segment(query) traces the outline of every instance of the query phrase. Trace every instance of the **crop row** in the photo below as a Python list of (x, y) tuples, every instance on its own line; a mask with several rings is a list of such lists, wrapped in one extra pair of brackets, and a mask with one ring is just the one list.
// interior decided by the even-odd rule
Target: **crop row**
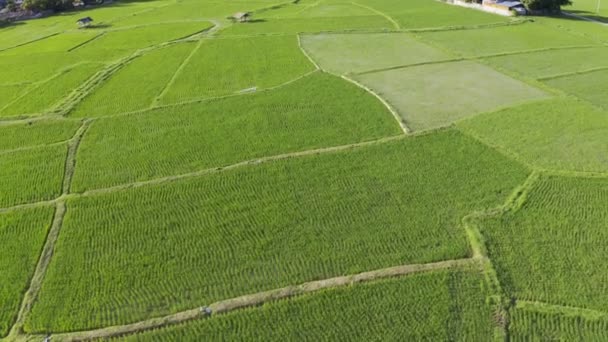
[(48, 81), (29, 89), (27, 93), (17, 98), (12, 102), (0, 111), (0, 116), (14, 116), (22, 114), (40, 114), (49, 111), (76, 88), (89, 78), (102, 67), (98, 64), (83, 64), (63, 71), (62, 73)]
[(529, 311), (525, 309), (516, 308), (510, 311), (509, 337), (511, 341), (595, 341), (599, 342), (608, 340), (608, 320), (604, 318), (592, 319), (556, 313), (549, 313), (533, 311)]
[(520, 158), (530, 164), (546, 169), (591, 172), (608, 172), (608, 115), (588, 104), (571, 98), (565, 99), (551, 99), (505, 109), (495, 112), (480, 115), (458, 123), (459, 128), (478, 137), (489, 144), (516, 154)]
[(62, 230), (38, 300), (26, 325), (31, 332), (77, 330), (126, 323), (198, 306), (218, 300), (298, 283), (398, 265), (467, 257), (470, 251), (460, 219), (472, 211), (496, 206), (504, 201), (514, 187), (526, 178), (527, 170), (453, 130), (432, 135), (416, 137), (340, 153), (324, 154), (235, 169), (195, 179), (96, 196), (70, 200)]
[(65, 162), (67, 149), (65, 144), (48, 147), (43, 147), (22, 151), (0, 154), (0, 207), (8, 207), (13, 205), (53, 199), (59, 195), (63, 179)]
[(71, 116), (84, 117), (95, 117), (116, 114), (149, 108), (156, 96), (160, 95), (164, 88), (169, 82), (183, 61), (188, 55), (195, 45), (191, 43), (184, 43), (153, 51), (134, 60), (116, 73), (98, 89), (94, 89), (92, 93), (78, 104)]
[(54, 143), (70, 139), (81, 124), (77, 121), (59, 120), (49, 120), (42, 120), (30, 121), (23, 123), (17, 123), (4, 126), (0, 126), (0, 151), (40, 145)]
[(314, 70), (313, 66), (299, 50), (296, 35), (291, 36), (265, 36), (239, 39), (218, 39), (206, 40), (195, 53), (180, 73), (166, 94), (161, 100), (162, 103), (173, 103), (196, 99), (232, 94), (239, 91), (262, 89), (279, 85)]
[(486, 305), (481, 275), (473, 271), (443, 271), (431, 273), (331, 290), (269, 304), (257, 308), (240, 311), (172, 327), (117, 339), (117, 341), (165, 341), (169, 340), (190, 341), (212, 340), (249, 341), (281, 341), (296, 340), (319, 341), (350, 341), (357, 340), (380, 341), (412, 341), (423, 340), (446, 341), (490, 341), (493, 327), (491, 308)]
[(50, 226), (53, 213), (53, 208), (35, 208), (37, 209), (21, 210), (0, 214), (0, 321), (0, 337), (5, 336), (16, 317), (21, 301), (22, 296), (28, 287), (29, 281), (33, 273), (48, 230)]
[(528, 196), (524, 205), (519, 211), (510, 212), (499, 218), (485, 220), (482, 224), (483, 232), (487, 239), (489, 254), (495, 265), (502, 284), (509, 295), (523, 300), (540, 301), (555, 304), (603, 310), (608, 306), (608, 276), (602, 267), (608, 248), (608, 180), (601, 178), (573, 178), (543, 177), (534, 187)]
[(361, 89), (336, 77), (318, 72), (278, 90), (160, 109), (140, 114), (98, 120), (91, 126), (80, 147), (73, 188), (77, 192), (95, 188), (104, 187), (195, 171), (202, 169), (232, 164), (246, 160), (284, 153), (371, 140), (400, 133), (399, 127), (385, 107), (372, 96)]

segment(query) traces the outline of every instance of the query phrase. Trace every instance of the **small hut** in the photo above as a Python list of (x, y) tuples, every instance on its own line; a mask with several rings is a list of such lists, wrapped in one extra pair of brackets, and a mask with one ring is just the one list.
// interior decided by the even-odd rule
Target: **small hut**
[(237, 12), (239, 13), (235, 13), (232, 17), (233, 20), (240, 22), (248, 22), (251, 18), (251, 13), (249, 12)]
[(77, 25), (78, 23), (79, 27), (88, 27), (93, 21), (94, 20), (90, 17), (86, 17), (77, 20)]

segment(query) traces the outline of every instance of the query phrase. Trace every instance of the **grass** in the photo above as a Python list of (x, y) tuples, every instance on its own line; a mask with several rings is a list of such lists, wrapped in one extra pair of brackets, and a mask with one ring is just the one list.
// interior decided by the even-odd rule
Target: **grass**
[(545, 169), (593, 172), (608, 172), (608, 116), (603, 112), (589, 105), (574, 99), (551, 99), (485, 114), (458, 123), (458, 127), (464, 131), (469, 132), (489, 144), (516, 154), (528, 163)]
[(470, 57), (477, 57), (508, 53), (522, 52), (541, 49), (599, 44), (593, 40), (555, 29), (549, 26), (533, 23), (469, 30), (454, 30), (424, 33), (420, 33), (421, 39), (448, 49), (461, 56)]
[(78, 121), (57, 120), (39, 120), (13, 124), (4, 126), (0, 126), (0, 151), (29, 147), (60, 142), (70, 139), (81, 125)]
[(280, 85), (314, 70), (314, 67), (301, 52), (298, 47), (297, 37), (293, 36), (281, 36), (279, 37), (255, 37), (239, 39), (222, 39), (205, 41), (195, 53), (177, 76), (160, 102), (165, 104), (226, 95), (250, 89), (262, 89)]
[(116, 73), (98, 89), (97, 89), (83, 101), (79, 103), (70, 115), (77, 117), (97, 117), (150, 108), (155, 98), (160, 95), (182, 63), (194, 48), (196, 44), (178, 44), (170, 47), (154, 51), (136, 59)]
[(302, 282), (397, 265), (466, 257), (471, 253), (460, 219), (473, 210), (493, 207), (504, 201), (514, 187), (526, 178), (527, 170), (455, 131), (451, 130), (432, 135), (421, 136), (350, 151), (298, 158), (236, 169), (195, 179), (68, 201), (67, 215), (37, 303), (33, 308), (26, 327), (29, 332), (69, 331), (126, 323), (198, 306), (218, 300)]
[(259, 308), (249, 309), (164, 329), (118, 339), (118, 341), (159, 341), (174, 340), (185, 341), (216, 340), (249, 341), (322, 340), (340, 341), (347, 340), (400, 341), (428, 340), (473, 341), (491, 340), (493, 323), (491, 319), (491, 310), (485, 302), (485, 293), (480, 274), (472, 271), (444, 271), (409, 276), (404, 278), (384, 281), (321, 292), (265, 305)]
[[(366, 85), (388, 101), (401, 115), (409, 128), (415, 131), (431, 129), (449, 125), (455, 121), (483, 112), (528, 101), (548, 97), (544, 92), (498, 72), (486, 66), (469, 61), (424, 65), (355, 76), (357, 80)], [(441, 78), (441, 82), (436, 81)]]
[(16, 318), (21, 302), (21, 298), (28, 286), (29, 281), (32, 276), (46, 237), (51, 221), (53, 213), (52, 208), (35, 208), (37, 209), (21, 210), (0, 214), (0, 275), (0, 301), (2, 305), (0, 311), (0, 337), (6, 336), (13, 322)]
[(4, 116), (6, 117), (15, 116), (23, 114), (34, 115), (38, 115), (50, 111), (75, 89), (98, 71), (102, 67), (98, 64), (82, 64), (65, 70), (60, 74), (48, 81), (30, 89), (27, 93), (17, 98), (0, 111), (0, 117)]
[(360, 142), (400, 134), (399, 126), (385, 107), (376, 99), (361, 89), (336, 77), (322, 73), (315, 73), (288, 86), (271, 92), (266, 92), (160, 109), (147, 113), (101, 120), (93, 124), (81, 144), (73, 186), (74, 192), (195, 171), (202, 169), (229, 165), (246, 160), (296, 151)]
[(605, 341), (608, 337), (608, 322), (605, 318), (601, 319), (586, 319), (578, 316), (555, 313), (526, 310), (526, 308), (516, 308), (510, 312), (509, 336), (511, 341)]
[[(490, 64), (507, 70), (511, 72), (519, 73), (521, 76), (533, 78), (543, 78), (570, 73), (575, 73), (589, 70), (597, 68), (608, 68), (608, 47), (594, 47), (590, 48), (569, 49), (552, 51), (545, 51), (532, 53), (495, 57), (486, 59)], [(546, 62), (551, 59), (551, 63)]]
[(608, 70), (602, 70), (593, 72), (585, 73), (546, 80), (545, 83), (552, 87), (562, 90), (567, 93), (571, 94), (588, 101), (605, 109), (608, 109), (608, 99), (605, 95), (605, 85), (608, 78)]
[[(404, 33), (376, 34), (328, 34), (306, 35), (302, 36), (302, 44), (305, 49), (324, 70), (339, 74), (355, 73), (421, 63), (425, 63), (449, 59), (448, 55), (434, 48), (418, 42), (409, 35)], [(366, 49), (359, 49), (364, 45)]]
[(22, 151), (5, 153), (0, 155), (0, 207), (8, 207), (13, 205), (53, 199), (58, 196), (61, 191), (64, 167), (67, 150), (66, 145), (57, 145), (59, 146), (44, 147)]
[(608, 302), (607, 274), (602, 269), (608, 237), (608, 181), (603, 178), (563, 178), (546, 176), (541, 178), (528, 195), (527, 200), (520, 210), (507, 213), (501, 217), (485, 220), (481, 224), (487, 243), (490, 256), (494, 262), (501, 283), (508, 296), (523, 300), (540, 301), (558, 305), (573, 306), (604, 311)]

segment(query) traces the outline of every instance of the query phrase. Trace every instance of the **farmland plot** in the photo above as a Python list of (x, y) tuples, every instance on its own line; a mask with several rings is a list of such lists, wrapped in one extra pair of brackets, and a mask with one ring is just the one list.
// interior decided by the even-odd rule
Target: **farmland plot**
[(606, 95), (608, 92), (608, 69), (599, 71), (584, 73), (551, 79), (545, 81), (548, 85), (562, 90), (567, 93), (572, 94), (580, 98), (602, 107), (608, 110), (608, 98)]
[(192, 56), (171, 85), (166, 94), (161, 98), (161, 103), (172, 103), (231, 94), (241, 91), (248, 91), (267, 88), (285, 83), (314, 70), (314, 67), (301, 52), (298, 47), (297, 37), (293, 36), (282, 36), (278, 37), (255, 37), (239, 39), (222, 39), (205, 41)]
[(608, 247), (608, 180), (604, 178), (571, 178), (543, 177), (527, 196), (527, 200), (522, 208), (515, 212), (510, 212), (501, 217), (483, 221), (481, 225), (488, 244), (489, 255), (493, 260), (503, 287), (509, 296), (524, 300), (541, 301), (553, 304), (572, 306), (605, 311), (608, 306), (608, 274), (603, 267)]
[(517, 53), (551, 48), (595, 45), (599, 45), (596, 41), (555, 29), (548, 26), (532, 23), (470, 30), (456, 30), (420, 33), (421, 39), (446, 48), (462, 56), (469, 57), (478, 57), (509, 53)]
[(67, 150), (65, 145), (44, 147), (22, 151), (9, 152), (0, 154), (0, 207), (7, 207), (13, 205), (52, 199), (58, 196), (61, 191), (64, 167)]
[[(588, 48), (569, 49), (550, 51), (545, 51), (530, 53), (496, 57), (485, 59), (491, 65), (517, 73), (525, 77), (536, 78), (543, 78), (570, 73), (576, 73), (598, 68), (608, 68), (608, 47), (592, 47)], [(551, 59), (551, 63), (546, 62)]]
[(12, 55), (17, 54), (21, 55), (45, 53), (50, 52), (66, 52), (96, 37), (101, 33), (93, 32), (68, 32), (59, 34), (28, 44), (10, 50), (5, 53), (5, 55)]
[(195, 43), (184, 43), (154, 51), (136, 59), (115, 74), (99, 88), (77, 105), (76, 109), (69, 115), (79, 117), (95, 117), (116, 114), (149, 108), (153, 103), (154, 99), (161, 94), (181, 64), (195, 46)]
[(207, 168), (229, 165), (246, 160), (284, 153), (372, 140), (401, 133), (398, 125), (386, 108), (376, 99), (361, 89), (336, 77), (318, 72), (278, 90), (191, 104), (158, 109), (151, 112), (101, 120), (93, 124), (82, 142), (73, 186), (74, 192), (189, 172)]
[(432, 62), (449, 59), (449, 56), (441, 51), (417, 41), (408, 34), (402, 33), (388, 33), (384, 34), (372, 33), (368, 34), (328, 34), (302, 35), (302, 46), (324, 70), (339, 74), (355, 73), (421, 63)]
[[(536, 99), (541, 99), (547, 96), (544, 92), (519, 81), (497, 72), (490, 68), (474, 62), (465, 61), (459, 62), (423, 65), (359, 75), (355, 79), (368, 86), (394, 106), (406, 123), (409, 128), (416, 131), (446, 126), (460, 119), (483, 112)], [(491, 89), (500, 89), (496, 93)]]
[(15, 116), (23, 114), (34, 115), (41, 114), (52, 109), (74, 90), (88, 79), (102, 67), (98, 64), (83, 64), (63, 71), (58, 75), (48, 81), (30, 89), (27, 93), (15, 98), (15, 100), (3, 108), (0, 112), (0, 117), (5, 116)]
[(193, 22), (191, 23), (171, 23), (139, 27), (131, 29), (120, 30), (107, 32), (101, 37), (79, 48), (78, 53), (88, 54), (86, 53), (94, 54), (102, 52), (105, 50), (128, 50), (133, 51), (155, 45), (160, 43), (184, 38), (205, 30), (210, 28), (214, 25), (208, 22)]
[(514, 187), (526, 178), (527, 170), (453, 130), (433, 135), (414, 137), (341, 153), (324, 154), (235, 169), (190, 180), (70, 200), (63, 227), (37, 303), (32, 310), (26, 329), (33, 332), (77, 330), (130, 322), (202, 305), (218, 300), (302, 282), (397, 265), (466, 257), (470, 251), (460, 219), (473, 210), (493, 207), (504, 201)]
[(418, 340), (484, 341), (491, 340), (493, 324), (491, 308), (486, 305), (482, 277), (474, 271), (445, 271), (425, 274), (417, 274), (402, 278), (325, 291), (265, 305), (259, 308), (249, 309), (164, 329), (118, 339), (118, 341), (183, 341), (218, 340), (243, 341), (278, 341), (299, 340), (330, 341), (353, 340), (411, 341)]
[[(0, 79), (0, 84), (24, 84), (43, 81), (58, 73), (63, 69), (67, 69), (69, 66), (85, 61), (74, 58), (74, 54), (65, 52), (53, 52), (53, 53), (18, 55), (0, 55), (0, 63), (3, 67), (2, 76)], [(1, 101), (8, 101), (4, 97)]]
[(608, 115), (590, 105), (572, 99), (554, 100), (553, 99), (506, 109), (491, 113), (481, 115), (458, 123), (458, 127), (489, 144), (516, 154), (528, 163), (545, 169), (596, 172), (608, 172)]
[(51, 120), (43, 120), (31, 121), (24, 123), (17, 123), (6, 125), (0, 125), (0, 152), (7, 150), (22, 148), (46, 144), (56, 143), (70, 139), (79, 127), (80, 123), (76, 121), (60, 120), (49, 119)]
[(263, 18), (259, 21), (236, 25), (230, 27), (221, 31), (221, 36), (244, 36), (266, 34), (286, 34), (309, 33), (326, 32), (349, 31), (388, 30), (394, 29), (393, 24), (381, 15), (369, 15), (367, 16), (358, 16), (350, 17), (346, 16), (332, 17), (306, 18)]
[(23, 294), (26, 290), (30, 279), (34, 271), (41, 250), (51, 223), (53, 212), (53, 208), (35, 208), (37, 209), (20, 210), (0, 214), (0, 275), (0, 304), (0, 337), (5, 336), (16, 317)]
[(2, 95), (0, 98), (0, 108), (2, 108), (9, 104), (16, 98), (28, 90), (28, 84), (18, 84), (16, 85), (0, 85), (0, 92)]
[(509, 337), (511, 341), (600, 341), (604, 341), (608, 339), (608, 317), (601, 317), (595, 318), (570, 315), (559, 313), (532, 311), (518, 305), (518, 307), (510, 311)]

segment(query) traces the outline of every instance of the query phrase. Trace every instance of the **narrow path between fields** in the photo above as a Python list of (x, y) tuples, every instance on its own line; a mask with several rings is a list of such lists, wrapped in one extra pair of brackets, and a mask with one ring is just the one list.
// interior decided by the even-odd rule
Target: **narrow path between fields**
[(297, 285), (242, 296), (216, 302), (206, 306), (200, 307), (165, 316), (130, 324), (86, 331), (56, 334), (51, 336), (53, 341), (82, 341), (120, 336), (135, 333), (201, 318), (222, 314), (249, 307), (258, 306), (262, 304), (322, 290), (347, 286), (359, 283), (372, 281), (387, 278), (403, 276), (415, 273), (454, 268), (469, 267), (479, 267), (479, 260), (475, 258), (449, 260), (425, 264), (414, 264), (385, 268), (352, 275), (342, 276), (321, 280), (308, 282)]
[[(55, 204), (56, 207), (53, 220), (45, 241), (44, 246), (28, 288), (22, 299), (21, 305), (16, 320), (11, 328), (9, 332), (8, 339), (14, 339), (23, 334), (22, 328), (27, 317), (38, 295), (42, 285), (43, 280), (53, 255), (55, 246), (57, 240), (62, 226), (66, 211), (66, 205), (65, 200), (58, 200)], [(68, 150), (65, 161), (63, 182), (62, 185), (62, 196), (66, 196), (69, 192), (74, 171), (77, 151), (81, 141), (90, 123), (85, 120), (68, 143)]]

